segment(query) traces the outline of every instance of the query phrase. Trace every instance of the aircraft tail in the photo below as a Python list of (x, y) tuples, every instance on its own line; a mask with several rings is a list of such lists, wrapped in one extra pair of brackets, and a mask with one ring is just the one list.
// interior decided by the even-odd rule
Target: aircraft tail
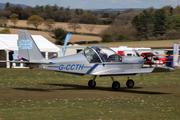
[(44, 58), (44, 57), (41, 53), (38, 47), (32, 37), (29, 32), (20, 30), (18, 30), (18, 44), (19, 52), (19, 56), (27, 60), (31, 63), (46, 63), (48, 60)]

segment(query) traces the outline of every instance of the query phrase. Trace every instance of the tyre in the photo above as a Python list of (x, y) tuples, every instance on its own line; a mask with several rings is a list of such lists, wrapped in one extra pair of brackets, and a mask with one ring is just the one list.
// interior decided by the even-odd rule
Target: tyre
[(133, 88), (134, 84), (134, 81), (131, 79), (130, 79), (126, 82), (126, 86), (129, 88)]
[(93, 80), (89, 80), (88, 85), (90, 88), (94, 88), (96, 86), (96, 82)]
[(112, 88), (115, 90), (118, 90), (120, 87), (120, 83), (118, 81), (114, 81), (112, 84)]

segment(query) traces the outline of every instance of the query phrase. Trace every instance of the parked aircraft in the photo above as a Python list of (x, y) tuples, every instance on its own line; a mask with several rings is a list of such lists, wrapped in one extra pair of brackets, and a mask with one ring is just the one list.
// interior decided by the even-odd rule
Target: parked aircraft
[(139, 73), (149, 73), (159, 71), (169, 72), (170, 71), (174, 71), (174, 69), (172, 68), (142, 68), (143, 65), (145, 60), (136, 52), (138, 56), (122, 56), (117, 53), (108, 47), (99, 45), (87, 47), (85, 49), (78, 53), (73, 55), (66, 56), (50, 59), (46, 59), (44, 58), (35, 42), (29, 33), (30, 32), (18, 30), (18, 40), (19, 56), (28, 61), (23, 61), (25, 62), (27, 67), (32, 68), (38, 68), (52, 70), (56, 72), (59, 72), (82, 76), (86, 74), (89, 74), (93, 76), (93, 80), (89, 80), (88, 85), (90, 88), (94, 88), (96, 85), (95, 78), (96, 80), (97, 76), (102, 77), (109, 77), (113, 80), (112, 87), (114, 90), (118, 90), (120, 88), (120, 84), (119, 82), (114, 80), (114, 76), (128, 76), (128, 80), (127, 80), (126, 84), (128, 88), (132, 88), (134, 85), (134, 81), (131, 79), (129, 79), (129, 76), (133, 76)]

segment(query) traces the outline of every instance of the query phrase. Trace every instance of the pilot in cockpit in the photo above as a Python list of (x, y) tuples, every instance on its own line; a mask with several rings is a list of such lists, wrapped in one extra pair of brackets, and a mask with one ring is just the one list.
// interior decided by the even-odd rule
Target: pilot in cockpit
[[(99, 47), (96, 46), (93, 46), (94, 50), (96, 50), (97, 53), (98, 53), (98, 55), (96, 54), (93, 55), (93, 57), (91, 61), (92, 63), (100, 63), (102, 61), (99, 59), (99, 56), (100, 56), (101, 59), (102, 59), (103, 62), (106, 62), (107, 59), (107, 54), (103, 52), (102, 51)], [(99, 55), (99, 56), (98, 55)]]

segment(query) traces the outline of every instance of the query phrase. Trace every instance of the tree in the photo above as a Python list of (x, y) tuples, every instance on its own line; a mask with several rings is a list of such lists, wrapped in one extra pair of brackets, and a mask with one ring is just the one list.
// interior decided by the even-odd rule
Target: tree
[(8, 1), (6, 4), (6, 8), (7, 8), (11, 5), (10, 4)]
[(91, 34), (92, 32), (95, 27), (95, 25), (85, 25), (83, 26), (87, 29), (86, 30), (90, 31)]
[(12, 14), (11, 14), (9, 18), (11, 19), (11, 23), (12, 21), (14, 25), (14, 28), (17, 23), (19, 19), (19, 15), (14, 13)]
[(53, 11), (57, 11), (59, 7), (58, 7), (56, 3), (52, 8)]
[(27, 20), (32, 14), (33, 8), (28, 6), (29, 7), (24, 8), (22, 12), (21, 13), (21, 18), (25, 20)]
[(19, 19), (21, 19), (21, 14), (22, 10), (23, 10), (21, 6), (17, 5), (19, 6), (10, 6), (6, 8), (6, 11), (10, 11), (12, 15), (12, 13), (14, 13), (19, 15)]
[(180, 29), (180, 15), (174, 15), (170, 17), (167, 23), (169, 25), (169, 29), (173, 29), (179, 31)]
[(75, 18), (72, 19), (68, 21), (68, 23), (69, 21), (68, 28), (75, 30), (74, 31), (75, 34), (77, 29), (81, 29), (81, 26), (79, 24), (79, 20)]
[(2, 16), (1, 18), (0, 16), (0, 26), (2, 26), (6, 27), (8, 20), (6, 17)]
[(75, 12), (77, 15), (80, 15), (84, 13), (83, 9), (76, 9)]
[(155, 16), (154, 29), (154, 35), (157, 36), (158, 34), (162, 36), (165, 32), (166, 30), (165, 25), (166, 21), (166, 17), (165, 12), (163, 9), (159, 9), (155, 12)]
[(97, 22), (97, 17), (91, 13), (89, 12), (91, 11), (86, 11), (86, 13), (83, 13), (80, 18), (80, 23), (92, 24), (96, 24)]
[(55, 39), (56, 39), (56, 40), (55, 44), (59, 45), (63, 45), (63, 41), (64, 41), (67, 33), (68, 32), (61, 28), (56, 28), (52, 30), (52, 34), (54, 34), (50, 36)]
[(37, 30), (37, 27), (43, 23), (44, 21), (44, 19), (38, 15), (33, 15), (29, 17), (27, 21), (27, 25), (31, 25), (31, 24), (35, 26)]
[(55, 23), (53, 19), (47, 19), (44, 21), (44, 25), (48, 28), (49, 32), (53, 27), (53, 26)]
[(178, 4), (174, 10), (173, 11), (174, 16), (176, 13), (176, 15), (180, 15), (180, 6)]

